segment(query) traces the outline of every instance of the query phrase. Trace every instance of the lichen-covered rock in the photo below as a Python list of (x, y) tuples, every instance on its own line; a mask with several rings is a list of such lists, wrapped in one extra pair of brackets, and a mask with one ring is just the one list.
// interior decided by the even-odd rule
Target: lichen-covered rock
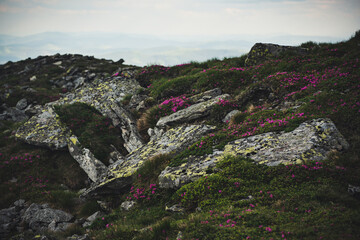
[(178, 111), (170, 115), (160, 118), (156, 125), (157, 127), (162, 128), (173, 125), (191, 121), (199, 118), (204, 117), (210, 114), (210, 111), (213, 107), (219, 100), (220, 99), (225, 99), (229, 98), (229, 94), (225, 94), (218, 96), (207, 101), (199, 103), (192, 105), (189, 107)]
[(159, 154), (178, 153), (198, 140), (204, 135), (214, 130), (215, 126), (203, 125), (191, 125), (189, 126), (183, 126), (171, 129), (166, 132), (159, 138), (152, 140), (147, 144), (137, 149), (126, 156), (125, 161), (116, 162), (108, 168), (107, 176), (100, 181), (96, 183), (85, 192), (82, 196), (92, 196), (109, 193), (120, 192), (126, 187), (131, 184), (133, 175), (146, 161)]
[(134, 127), (135, 124), (129, 113), (125, 113), (119, 105), (121, 101), (126, 94), (134, 94), (140, 86), (135, 79), (124, 77), (115, 77), (104, 80), (100, 80), (86, 84), (82, 87), (75, 90), (67, 94), (63, 98), (45, 105), (41, 113), (34, 116), (31, 119), (18, 129), (16, 135), (17, 139), (22, 140), (30, 144), (48, 147), (51, 149), (58, 149), (66, 147), (67, 143), (66, 136), (67, 129), (61, 126), (60, 122), (57, 118), (52, 106), (56, 105), (71, 104), (77, 102), (83, 102), (95, 107), (100, 112), (111, 119), (115, 127), (119, 125), (127, 130), (125, 138), (126, 147), (129, 151), (140, 147), (143, 143), (137, 131)]
[(306, 48), (297, 47), (291, 46), (283, 46), (275, 44), (265, 43), (256, 43), (251, 49), (245, 61), (246, 66), (250, 66), (259, 64), (263, 62), (271, 57), (274, 57), (279, 56), (280, 53), (287, 51), (293, 52), (299, 54), (306, 54), (307, 50)]
[(32, 230), (37, 231), (47, 231), (45, 230), (61, 231), (65, 230), (70, 224), (74, 217), (70, 214), (63, 211), (50, 208), (46, 203), (41, 205), (33, 203), (24, 213), (23, 218), (24, 223), (28, 225)]
[(200, 157), (190, 157), (187, 162), (177, 167), (168, 167), (159, 175), (159, 186), (165, 188), (176, 188), (193, 181), (202, 176), (205, 176), (210, 169), (214, 168), (217, 162), (221, 160), (227, 155), (241, 156), (248, 157), (261, 164), (265, 164), (269, 166), (275, 166), (281, 164), (300, 164), (310, 160), (322, 161), (334, 150), (340, 151), (348, 148), (349, 145), (330, 119), (315, 119), (301, 124), (294, 131), (286, 133), (282, 132), (278, 133), (270, 132), (249, 137), (236, 140), (227, 144), (222, 151), (215, 151), (213, 154)]
[(16, 138), (24, 141), (29, 144), (47, 147), (54, 150), (63, 148), (67, 146), (67, 140), (66, 134), (67, 130), (61, 123), (57, 116), (57, 115), (51, 107), (44, 107), (41, 112), (41, 113), (32, 117), (23, 125), (19, 127), (16, 133)]
[(92, 154), (89, 149), (82, 147), (79, 141), (76, 136), (72, 136), (68, 138), (68, 148), (71, 155), (79, 164), (81, 168), (85, 171), (89, 178), (94, 182), (98, 181), (101, 177), (107, 170), (107, 167)]

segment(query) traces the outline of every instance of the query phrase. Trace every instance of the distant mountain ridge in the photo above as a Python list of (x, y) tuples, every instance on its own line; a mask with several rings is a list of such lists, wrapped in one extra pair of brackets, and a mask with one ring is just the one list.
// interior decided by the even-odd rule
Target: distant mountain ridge
[(280, 36), (276, 37), (268, 36), (226, 36), (214, 38), (205, 36), (189, 37), (158, 37), (150, 35), (145, 35), (114, 33), (74, 33), (52, 32), (46, 32), (32, 35), (19, 37), (0, 34), (0, 65), (9, 61), (16, 61), (30, 57), (35, 58), (40, 55), (52, 55), (58, 53), (77, 53), (85, 55), (93, 55), (98, 58), (104, 58), (111, 59), (116, 61), (120, 58), (125, 58), (128, 64), (145, 65), (154, 63), (165, 65), (174, 65), (192, 61), (203, 61), (213, 58), (220, 58), (238, 56), (247, 52), (250, 47), (256, 42), (260, 41), (265, 42), (275, 42), (287, 45), (296, 45), (310, 40), (317, 41), (339, 41), (340, 39), (328, 37), (298, 36)]

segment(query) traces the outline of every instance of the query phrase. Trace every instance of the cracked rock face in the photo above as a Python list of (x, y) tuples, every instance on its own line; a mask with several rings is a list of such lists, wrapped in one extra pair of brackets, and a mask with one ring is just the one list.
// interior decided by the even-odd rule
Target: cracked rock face
[(241, 156), (248, 157), (260, 164), (265, 164), (269, 166), (275, 166), (281, 164), (300, 164), (310, 160), (322, 161), (334, 150), (339, 151), (347, 149), (349, 145), (330, 119), (314, 119), (303, 123), (293, 131), (288, 133), (282, 132), (278, 133), (270, 132), (249, 137), (236, 140), (227, 144), (222, 151), (217, 151), (210, 155), (199, 157), (188, 157), (188, 162), (176, 167), (168, 167), (159, 175), (159, 186), (165, 188), (177, 188), (187, 183), (194, 181), (200, 177), (207, 175), (208, 170), (214, 168), (217, 162), (223, 159), (225, 155)]
[(126, 156), (124, 160), (119, 161), (108, 167), (107, 176), (96, 183), (85, 192), (82, 196), (92, 196), (109, 193), (120, 192), (125, 187), (131, 184), (133, 175), (146, 161), (159, 154), (178, 153), (198, 140), (203, 136), (215, 129), (215, 127), (207, 125), (192, 125), (188, 126), (183, 126), (171, 129), (166, 132), (159, 138), (152, 140), (147, 144), (137, 149)]
[(94, 182), (98, 181), (105, 172), (106, 172), (107, 168), (102, 162), (95, 158), (95, 156), (91, 153), (89, 149), (85, 148), (82, 147), (76, 136), (71, 136), (69, 139), (68, 144), (68, 148), (71, 155), (79, 164), (81, 168), (85, 171), (89, 178)]

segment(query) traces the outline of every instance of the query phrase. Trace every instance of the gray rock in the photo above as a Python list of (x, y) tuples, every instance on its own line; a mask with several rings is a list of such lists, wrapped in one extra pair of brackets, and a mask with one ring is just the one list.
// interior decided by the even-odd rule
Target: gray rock
[(24, 110), (27, 106), (28, 105), (27, 101), (28, 100), (24, 98), (20, 100), (19, 100), (16, 105), (16, 108), (20, 110)]
[(222, 121), (225, 123), (228, 123), (231, 119), (232, 117), (241, 112), (238, 110), (234, 110), (230, 112), (229, 112)]
[(199, 118), (204, 117), (210, 114), (210, 111), (213, 107), (219, 100), (220, 99), (225, 99), (229, 98), (229, 94), (224, 94), (210, 100), (192, 105), (189, 107), (178, 111), (168, 116), (167, 116), (160, 118), (156, 125), (157, 127), (162, 128), (173, 125), (191, 121)]
[(164, 129), (160, 129), (156, 127), (154, 129), (150, 128), (149, 128), (147, 132), (150, 137), (150, 140), (154, 140), (161, 137), (164, 133), (165, 132)]
[(0, 239), (6, 239), (6, 236), (17, 227), (20, 221), (20, 217), (19, 208), (18, 210), (15, 206), (9, 208), (0, 210)]
[(353, 196), (359, 199), (360, 199), (360, 186), (356, 186), (349, 184), (348, 187), (348, 193)]
[(37, 80), (37, 78), (34, 74), (34, 76), (30, 77), (29, 81), (30, 79), (30, 82), (33, 82)]
[(88, 234), (83, 235), (79, 235), (75, 234), (71, 236), (66, 238), (66, 240), (89, 240), (91, 239)]
[(54, 62), (53, 65), (60, 66), (62, 63), (62, 61), (56, 61), (58, 62)]
[(222, 92), (220, 88), (216, 88), (214, 89), (200, 93), (196, 95), (189, 97), (189, 100), (195, 103), (197, 103), (207, 101), (216, 97), (222, 94)]
[(251, 49), (245, 61), (246, 66), (249, 66), (259, 64), (263, 62), (271, 57), (276, 57), (280, 55), (282, 53), (287, 51), (293, 52), (297, 54), (302, 54), (302, 55), (307, 53), (307, 49), (305, 48), (289, 46), (283, 46), (275, 44), (265, 43), (256, 43)]
[(117, 118), (122, 131), (122, 136), (125, 142), (124, 146), (128, 152), (131, 152), (140, 147), (143, 146), (144, 142), (141, 137), (137, 129), (136, 125), (136, 121), (135, 119), (130, 112), (125, 109), (119, 105), (117, 104), (112, 104), (111, 109), (115, 113), (116, 117), (112, 116), (114, 120), (117, 116)]
[(88, 227), (91, 226), (91, 225), (95, 220), (104, 216), (105, 214), (100, 211), (97, 211), (86, 219), (82, 226), (84, 227)]
[(84, 84), (85, 80), (85, 78), (84, 77), (80, 77), (78, 78), (73, 82), (75, 86), (75, 88), (77, 88)]
[(135, 206), (136, 202), (134, 201), (125, 201), (121, 203), (121, 208), (125, 210), (126, 211), (128, 211)]
[(23, 208), (25, 205), (25, 201), (26, 200), (20, 199), (16, 201), (15, 200), (14, 205), (16, 207)]
[(29, 119), (27, 115), (23, 112), (25, 111), (19, 110), (19, 109), (15, 107), (10, 107), (12, 108), (8, 108), (1, 114), (0, 115), (0, 120), (7, 120), (17, 122), (25, 121)]
[(323, 161), (333, 150), (341, 151), (347, 149), (349, 145), (330, 119), (314, 119), (303, 123), (293, 131), (288, 133), (282, 132), (278, 133), (270, 132), (249, 137), (236, 140), (229, 143), (224, 147), (224, 151), (218, 151), (209, 155), (192, 157), (188, 157), (188, 161), (180, 166), (174, 167), (166, 167), (164, 171), (159, 175), (159, 186), (163, 188), (178, 188), (203, 176), (207, 175), (215, 167), (216, 163), (222, 160), (226, 155), (241, 156), (248, 157), (261, 164), (265, 164), (269, 166), (275, 166), (281, 164), (302, 164), (306, 161), (310, 160)]
[(176, 204), (170, 207), (165, 206), (165, 210), (170, 212), (174, 212), (181, 213), (185, 211), (185, 209), (183, 207), (182, 208), (180, 204)]
[(171, 129), (164, 133), (159, 139), (152, 140), (147, 144), (137, 149), (126, 156), (125, 161), (117, 162), (108, 167), (107, 175), (100, 181), (91, 186), (82, 196), (85, 197), (118, 192), (124, 191), (122, 190), (131, 184), (133, 179), (133, 175), (146, 161), (159, 154), (178, 153), (198, 140), (204, 135), (213, 131), (215, 127), (207, 125), (191, 125), (189, 126), (183, 126)]
[(62, 98), (56, 101), (47, 104), (33, 116), (24, 125), (20, 126), (16, 133), (16, 138), (30, 144), (47, 147), (51, 149), (63, 149), (68, 145), (69, 135), (69, 129), (62, 125), (53, 109), (55, 105), (71, 104), (77, 102), (82, 102), (94, 106), (100, 112), (111, 119), (115, 127), (121, 127), (122, 131), (122, 135), (125, 142), (124, 147), (130, 152), (142, 146), (144, 142), (137, 131), (136, 126), (136, 122), (131, 113), (127, 111), (120, 106), (120, 102), (126, 94), (134, 94), (140, 86), (135, 79), (127, 77), (125, 82), (120, 80), (126, 77), (119, 77), (121, 79), (109, 78), (103, 81), (99, 81), (95, 83), (88, 83), (67, 94)]
[(37, 231), (44, 231), (48, 230), (57, 231), (63, 231), (70, 226), (72, 221), (74, 217), (70, 214), (60, 210), (56, 210), (51, 208), (46, 204), (41, 205), (33, 203), (25, 212), (23, 216), (22, 216), (24, 223), (28, 225), (32, 230)]
[(76, 136), (72, 135), (74, 136), (69, 137), (68, 142), (68, 149), (72, 157), (78, 162), (80, 166), (85, 172), (92, 181), (95, 182), (101, 179), (101, 176), (107, 171), (107, 167), (92, 154), (89, 149), (82, 147), (79, 141)]

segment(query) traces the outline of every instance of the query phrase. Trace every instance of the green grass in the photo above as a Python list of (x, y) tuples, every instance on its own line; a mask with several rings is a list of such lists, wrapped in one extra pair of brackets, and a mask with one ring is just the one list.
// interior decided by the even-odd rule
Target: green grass
[(109, 164), (109, 154), (113, 151), (110, 144), (114, 145), (124, 156), (127, 152), (123, 145), (124, 142), (121, 136), (121, 131), (113, 126), (110, 119), (103, 116), (94, 108), (84, 103), (75, 103), (71, 105), (67, 104), (60, 106), (56, 106), (55, 110), (59, 116), (61, 121), (68, 126), (79, 139), (80, 143), (85, 147), (90, 149), (94, 156), (107, 165)]

